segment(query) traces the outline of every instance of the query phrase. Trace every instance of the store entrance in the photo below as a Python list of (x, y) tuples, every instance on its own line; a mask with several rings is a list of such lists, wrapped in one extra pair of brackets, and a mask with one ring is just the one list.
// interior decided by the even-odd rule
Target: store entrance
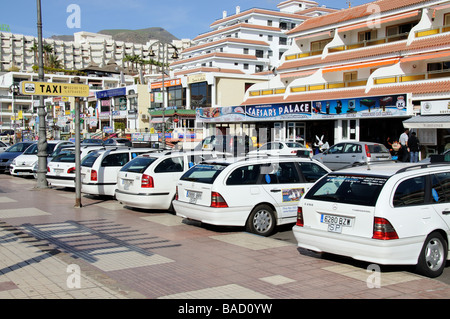
[(381, 143), (386, 144), (388, 136), (390, 138), (391, 142), (399, 139), (400, 135), (404, 132), (403, 122), (405, 118), (382, 118), (377, 119), (360, 119), (360, 141), (373, 142)]

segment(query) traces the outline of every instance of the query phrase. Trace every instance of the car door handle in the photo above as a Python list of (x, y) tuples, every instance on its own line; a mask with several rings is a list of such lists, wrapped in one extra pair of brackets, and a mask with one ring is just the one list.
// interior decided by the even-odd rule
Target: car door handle
[(281, 189), (271, 189), (270, 192), (277, 193), (281, 192)]
[(445, 215), (450, 215), (450, 210), (446, 210), (442, 211), (442, 214)]

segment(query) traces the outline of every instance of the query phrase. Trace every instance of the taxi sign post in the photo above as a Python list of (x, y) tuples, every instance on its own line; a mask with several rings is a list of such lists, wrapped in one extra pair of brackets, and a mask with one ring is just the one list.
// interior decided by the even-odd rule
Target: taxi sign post
[(80, 78), (75, 76), (74, 81), (76, 83), (59, 83), (45, 82), (23, 81), (20, 84), (20, 92), (24, 95), (38, 95), (41, 99), (45, 96), (54, 96), (75, 97), (75, 165), (76, 163), (75, 171), (76, 175), (75, 179), (76, 193), (76, 198), (75, 207), (78, 208), (82, 207), (81, 200), (81, 175), (80, 168), (81, 170), (80, 147), (80, 97), (89, 97), (89, 86), (87, 85), (80, 84)]

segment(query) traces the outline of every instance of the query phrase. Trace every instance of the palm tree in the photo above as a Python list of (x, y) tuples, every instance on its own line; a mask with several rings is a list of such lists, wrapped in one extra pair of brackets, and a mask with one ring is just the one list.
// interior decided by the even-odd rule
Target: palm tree
[(44, 44), (43, 46), (44, 58), (45, 62), (44, 63), (47, 67), (49, 63), (49, 55), (53, 53), (53, 49), (52, 45), (48, 44)]
[(34, 63), (37, 64), (38, 58), (38, 46), (37, 42), (34, 42), (33, 46), (29, 49), (31, 51), (29, 52), (34, 52)]
[(51, 68), (60, 69), (62, 68), (62, 64), (60, 60), (58, 60), (58, 57), (54, 54), (49, 54), (48, 57), (48, 64), (47, 66)]

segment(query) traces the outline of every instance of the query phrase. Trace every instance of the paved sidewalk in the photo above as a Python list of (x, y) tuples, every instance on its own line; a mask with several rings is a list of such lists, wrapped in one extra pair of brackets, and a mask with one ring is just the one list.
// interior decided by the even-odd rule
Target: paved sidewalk
[(450, 295), (450, 286), (437, 280), (421, 277), (401, 268), (377, 273), (369, 272), (357, 263), (331, 261), (299, 250), (295, 244), (270, 238), (264, 238), (234, 229), (220, 229), (198, 225), (168, 213), (125, 208), (114, 200), (82, 196), (83, 208), (75, 209), (75, 192), (64, 189), (51, 189), (37, 190), (33, 179), (19, 178), (0, 174), (0, 298), (29, 299), (41, 298), (82, 299), (138, 299), (142, 298), (159, 299), (292, 299), (312, 298), (321, 299), (402, 299), (406, 298), (423, 299), (448, 299)]

